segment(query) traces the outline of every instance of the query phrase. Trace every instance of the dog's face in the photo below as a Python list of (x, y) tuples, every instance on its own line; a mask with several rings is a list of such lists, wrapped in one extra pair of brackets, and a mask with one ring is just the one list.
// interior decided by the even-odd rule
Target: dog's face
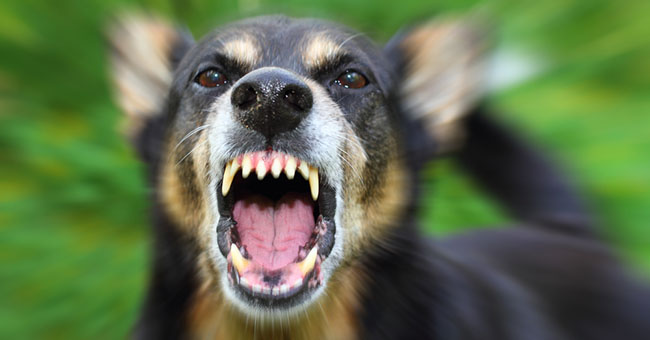
[[(157, 95), (137, 87), (118, 74), (121, 100), (132, 104), (124, 107), (145, 126), (149, 120), (163, 119), (166, 123), (157, 160), (158, 191), (164, 211), (197, 247), (200, 276), (208, 288), (222, 292), (226, 300), (248, 314), (281, 315), (305, 308), (318, 300), (332, 280), (345, 281), (344, 271), (382, 240), (387, 231), (397, 227), (408, 202), (410, 169), (403, 156), (409, 149), (403, 138), (403, 120), (423, 118), (423, 124), (439, 126), (431, 117), (440, 118), (450, 107), (468, 104), (439, 97), (423, 101), (420, 88), (430, 88), (435, 79), (420, 79), (413, 75), (426, 73), (426, 61), (419, 51), (431, 41), (431, 35), (420, 32), (401, 38), (395, 48), (408, 58), (403, 69), (383, 50), (353, 31), (322, 21), (290, 19), (283, 17), (263, 17), (240, 22), (215, 31), (195, 44), (185, 40), (173, 31), (157, 28), (160, 32), (169, 34), (167, 44), (151, 43), (169, 75), (156, 83)], [(117, 58), (118, 71), (127, 59), (129, 45), (116, 41), (123, 54)], [(146, 99), (159, 96), (168, 89), (168, 95), (147, 106)], [(415, 114), (406, 116), (397, 110), (404, 107)], [(143, 115), (136, 112), (161, 111), (159, 115)], [(171, 62), (171, 55), (182, 55), (177, 63)], [(137, 133), (146, 135), (146, 128), (136, 128)]]
[(400, 164), (393, 164), (397, 153), (396, 131), (389, 117), (391, 110), (388, 100), (390, 76), (381, 51), (360, 36), (327, 23), (273, 17), (242, 22), (210, 34), (188, 51), (179, 66), (172, 83), (171, 97), (176, 99), (167, 145), (170, 149), (164, 175), (190, 187), (164, 186), (167, 204), (179, 210), (181, 220), (190, 210), (197, 219), (192, 230), (206, 258), (204, 264), (221, 283), (221, 288), (230, 301), (246, 309), (289, 309), (309, 303), (318, 297), (344, 258), (354, 258), (355, 249), (372, 233), (365, 224), (374, 205), (398, 212), (386, 202), (387, 197), (401, 195), (404, 189), (399, 178), (389, 179), (389, 165), (397, 173)]

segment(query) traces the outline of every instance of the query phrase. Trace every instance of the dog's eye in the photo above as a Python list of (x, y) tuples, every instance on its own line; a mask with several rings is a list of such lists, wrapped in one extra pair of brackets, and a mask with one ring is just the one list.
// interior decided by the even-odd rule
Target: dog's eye
[(210, 88), (220, 86), (226, 84), (228, 80), (224, 75), (213, 68), (201, 72), (196, 78), (195, 81), (201, 86)]
[(337, 85), (347, 88), (353, 89), (357, 89), (362, 88), (366, 86), (368, 82), (366, 78), (360, 73), (352, 70), (347, 70), (337, 78), (334, 82)]

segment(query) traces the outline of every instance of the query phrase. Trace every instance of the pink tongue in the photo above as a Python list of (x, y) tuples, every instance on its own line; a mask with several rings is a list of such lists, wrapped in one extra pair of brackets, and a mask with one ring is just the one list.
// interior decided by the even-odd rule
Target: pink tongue
[(312, 202), (308, 194), (287, 193), (274, 205), (273, 201), (261, 195), (251, 195), (237, 201), (234, 206), (233, 215), (241, 241), (254, 263), (258, 263), (270, 270), (281, 268), (294, 261), (298, 255), (301, 246), (305, 245), (311, 236), (314, 225)]

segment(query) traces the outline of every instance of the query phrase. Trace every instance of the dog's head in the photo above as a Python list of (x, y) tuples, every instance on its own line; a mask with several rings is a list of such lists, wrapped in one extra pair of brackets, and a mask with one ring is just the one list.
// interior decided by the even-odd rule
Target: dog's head
[(428, 132), (440, 142), (443, 134), (466, 112), (476, 97), (481, 43), (462, 22), (439, 22), (425, 25), (401, 34), (382, 49), (360, 34), (328, 22), (272, 16), (245, 20), (217, 30), (195, 43), (187, 36), (154, 19), (126, 18), (113, 31), (113, 65), (120, 103), (128, 116), (128, 131), (150, 164), (161, 206), (174, 225), (196, 245), (201, 280), (215, 283), (207, 288), (223, 292), (225, 299), (247, 313), (301, 310), (316, 301), (333, 281), (345, 281), (341, 274), (397, 227), (410, 202), (412, 168), (407, 156), (420, 151), (413, 141), (420, 130)]

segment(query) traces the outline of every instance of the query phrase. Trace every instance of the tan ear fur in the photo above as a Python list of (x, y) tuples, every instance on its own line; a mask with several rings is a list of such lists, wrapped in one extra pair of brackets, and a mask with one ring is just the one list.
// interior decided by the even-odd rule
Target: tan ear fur
[(146, 120), (160, 113), (171, 84), (173, 71), (171, 63), (172, 49), (182, 38), (180, 33), (170, 24), (162, 19), (144, 15), (130, 15), (119, 16), (109, 28), (108, 36), (112, 49), (110, 58), (111, 68), (110, 73), (114, 84), (117, 103), (124, 112), (126, 117), (123, 128), (129, 137), (135, 136), (143, 126)]
[(406, 111), (423, 124), (436, 141), (439, 147), (438, 152), (447, 152), (454, 149), (462, 142), (463, 134), (461, 120), (473, 108), (484, 93), (484, 54), (487, 44), (487, 40), (478, 28), (466, 21), (457, 19), (433, 21), (415, 28), (406, 34), (399, 46), (405, 61), (405, 80), (401, 88), (401, 98)]

